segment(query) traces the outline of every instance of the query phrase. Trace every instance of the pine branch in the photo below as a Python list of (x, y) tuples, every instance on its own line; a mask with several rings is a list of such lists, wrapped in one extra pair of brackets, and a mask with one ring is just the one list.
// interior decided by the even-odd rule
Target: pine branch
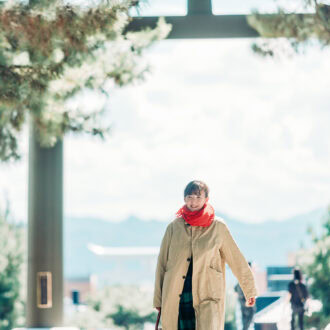
[[(37, 124), (40, 145), (47, 147), (51, 147), (68, 132), (85, 133), (104, 138), (110, 131), (110, 127), (102, 127), (101, 111), (94, 111), (87, 117), (88, 109), (83, 109), (79, 112), (68, 107), (68, 102), (86, 89), (109, 96), (104, 87), (108, 79), (113, 79), (114, 83), (121, 87), (144, 79), (149, 69), (148, 65), (141, 67), (139, 63), (144, 50), (157, 41), (166, 38), (171, 28), (162, 18), (154, 29), (122, 34), (131, 19), (128, 14), (129, 8), (139, 3), (136, 1), (123, 0), (120, 2), (102, 3), (92, 8), (84, 8), (62, 5), (48, 6), (44, 3), (40, 6), (19, 4), (10, 8), (0, 7), (0, 128), (1, 132), (0, 151), (0, 161), (17, 160), (19, 155), (18, 146), (19, 133), (25, 121), (26, 113), (30, 113)], [(8, 114), (17, 113), (16, 119)]]

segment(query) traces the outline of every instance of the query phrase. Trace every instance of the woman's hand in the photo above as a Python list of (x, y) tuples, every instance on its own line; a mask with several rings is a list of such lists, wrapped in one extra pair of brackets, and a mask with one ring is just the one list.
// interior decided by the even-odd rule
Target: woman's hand
[(250, 297), (246, 303), (246, 305), (247, 307), (251, 307), (255, 305), (256, 299), (255, 297), (251, 297), (251, 299)]

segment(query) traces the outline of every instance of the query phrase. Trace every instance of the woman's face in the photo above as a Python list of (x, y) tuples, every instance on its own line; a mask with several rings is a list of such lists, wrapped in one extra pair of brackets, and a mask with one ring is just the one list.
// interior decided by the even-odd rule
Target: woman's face
[(187, 195), (184, 199), (185, 203), (187, 207), (190, 211), (196, 211), (200, 210), (209, 199), (208, 196), (206, 199), (205, 195), (205, 191), (203, 190), (200, 195), (193, 194), (191, 195)]

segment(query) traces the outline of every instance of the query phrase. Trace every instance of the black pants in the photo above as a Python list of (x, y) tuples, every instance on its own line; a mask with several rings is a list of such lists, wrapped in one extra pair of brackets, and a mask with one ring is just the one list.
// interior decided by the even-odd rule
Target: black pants
[(299, 306), (291, 305), (292, 309), (291, 327), (291, 330), (294, 330), (295, 328), (295, 319), (297, 314), (298, 316), (298, 322), (300, 330), (303, 330), (304, 328), (303, 320), (304, 316), (304, 308), (303, 306)]
[(243, 304), (241, 302), (241, 307), (242, 319), (243, 329), (241, 330), (247, 330), (250, 326), (252, 322), (254, 314), (255, 314), (255, 306), (251, 307), (249, 307), (245, 306), (245, 300)]
[(178, 327), (179, 330), (195, 330), (196, 325), (195, 322), (195, 311), (193, 307), (192, 284), (193, 261), (191, 260), (186, 276), (183, 289), (180, 300), (179, 308)]

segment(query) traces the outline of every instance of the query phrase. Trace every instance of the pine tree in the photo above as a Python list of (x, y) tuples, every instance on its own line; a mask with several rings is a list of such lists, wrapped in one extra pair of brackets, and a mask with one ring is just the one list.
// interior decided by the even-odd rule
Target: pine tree
[(88, 90), (108, 96), (111, 92), (110, 82), (121, 87), (144, 79), (150, 70), (149, 65), (141, 64), (141, 57), (144, 50), (156, 41), (166, 38), (172, 27), (161, 17), (154, 29), (149, 28), (135, 32), (126, 31), (125, 28), (133, 18), (129, 14), (130, 9), (138, 6), (139, 2), (135, 0), (102, 0), (95, 4), (82, 6), (66, 5), (60, 1), (31, 0), (28, 4), (12, 1), (0, 2), (0, 160), (5, 161), (20, 159), (19, 144), (19, 135), (29, 116), (36, 123), (39, 143), (44, 147), (51, 147), (68, 132), (84, 132), (104, 138), (105, 134), (109, 132), (109, 127), (102, 125), (101, 119), (105, 109), (89, 111), (85, 109), (77, 109), (71, 102), (83, 91)]
[(255, 42), (251, 45), (253, 51), (258, 54), (264, 56), (290, 55), (305, 51), (311, 45), (317, 45), (324, 49), (330, 45), (330, 6), (315, 0), (300, 0), (300, 6), (304, 13), (289, 13), (280, 6), (276, 14), (262, 14), (254, 9), (252, 14), (248, 16), (248, 24), (256, 30), (263, 38)]
[(318, 315), (314, 316), (315, 325), (319, 328), (322, 328), (330, 322), (330, 288), (329, 284), (330, 274), (330, 206), (322, 227), (322, 232), (318, 235), (315, 234), (311, 228), (309, 232), (312, 237), (313, 245), (311, 249), (307, 250), (302, 250), (298, 255), (298, 263), (299, 263), (309, 279), (309, 290), (312, 297), (321, 301), (323, 306), (321, 311)]
[(22, 297), (23, 293), (21, 284), (23, 274), (22, 270), (23, 262), (23, 230), (9, 219), (10, 214), (7, 207), (7, 210), (3, 212), (0, 209), (0, 329), (3, 330), (11, 329), (14, 327), (23, 323), (22, 318), (24, 311), (24, 305)]

